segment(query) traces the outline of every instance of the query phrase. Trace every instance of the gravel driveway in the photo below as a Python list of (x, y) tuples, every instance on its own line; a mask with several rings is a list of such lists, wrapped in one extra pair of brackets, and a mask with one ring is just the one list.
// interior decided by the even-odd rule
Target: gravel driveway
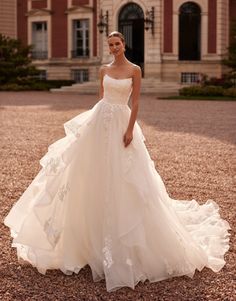
[(181, 199), (195, 199), (202, 203), (209, 199), (213, 199), (219, 204), (221, 216), (231, 224), (231, 248), (225, 257), (227, 264), (218, 274), (206, 268), (196, 274), (192, 280), (185, 276), (154, 283), (139, 283), (134, 290), (126, 287), (112, 293), (107, 293), (104, 281), (93, 283), (90, 267), (87, 266), (78, 273), (71, 276), (64, 275), (60, 270), (48, 270), (46, 275), (39, 274), (36, 269), (27, 265), (20, 265), (17, 261), (16, 250), (11, 247), (11, 240), (8, 228), (3, 225), (3, 219), (14, 203), (20, 196), (40, 170), (39, 159), (46, 153), (48, 145), (64, 136), (63, 123), (79, 113), (92, 107), (98, 100), (97, 96), (92, 96), (52, 94), (48, 92), (27, 92), (9, 93), (1, 92), (0, 97), (0, 144), (0, 183), (1, 199), (0, 214), (1, 224), (0, 249), (0, 300), (35, 300), (39, 301), (54, 300), (61, 300), (65, 301), (74, 300), (117, 300), (159, 300), (163, 301), (202, 300), (234, 300), (236, 288), (235, 280), (236, 262), (235, 234), (236, 170), (236, 102), (224, 101), (200, 101), (158, 100), (150, 96), (142, 96), (138, 118), (139, 123), (146, 138), (146, 144), (158, 171), (162, 177), (172, 198)]

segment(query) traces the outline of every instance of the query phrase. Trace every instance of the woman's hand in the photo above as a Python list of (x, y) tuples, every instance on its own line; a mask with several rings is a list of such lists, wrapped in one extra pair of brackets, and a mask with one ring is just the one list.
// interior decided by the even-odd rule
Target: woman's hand
[(133, 138), (133, 134), (132, 131), (128, 130), (127, 130), (123, 137), (124, 146), (127, 147), (131, 142)]

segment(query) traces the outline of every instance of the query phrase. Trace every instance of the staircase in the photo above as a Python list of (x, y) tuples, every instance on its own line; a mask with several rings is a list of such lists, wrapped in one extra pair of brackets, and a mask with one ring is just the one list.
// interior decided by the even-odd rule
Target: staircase
[[(150, 78), (144, 79), (146, 78), (142, 79), (141, 94), (152, 94), (159, 98), (163, 97), (174, 96), (178, 95), (178, 90), (182, 87), (179, 83), (173, 82), (162, 82), (156, 79), (152, 78)], [(99, 86), (99, 81), (92, 81), (90, 82), (85, 82), (81, 84), (78, 83), (71, 86), (64, 86), (59, 89), (51, 89), (51, 92), (56, 93), (63, 93), (68, 94), (66, 93), (79, 94), (98, 94)]]

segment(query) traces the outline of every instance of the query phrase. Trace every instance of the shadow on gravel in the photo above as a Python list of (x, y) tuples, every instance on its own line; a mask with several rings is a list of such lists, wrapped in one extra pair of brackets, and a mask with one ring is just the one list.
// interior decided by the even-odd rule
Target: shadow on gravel
[[(48, 106), (52, 110), (66, 110), (73, 109), (71, 110), (78, 109), (88, 109), (95, 104), (98, 100), (98, 95), (88, 95), (64, 94), (60, 94), (48, 92), (42, 91), (44, 92), (36, 92), (29, 91), (27, 92), (0, 92), (0, 108), (7, 106)], [(85, 100), (86, 97), (86, 102)]]
[[(236, 144), (236, 135), (235, 131), (236, 125), (236, 102), (223, 101), (173, 100), (163, 100), (155, 99), (155, 96), (150, 96), (142, 95), (140, 98), (140, 109), (138, 115), (138, 119), (150, 126), (154, 127), (154, 130), (166, 132), (180, 132), (204, 136), (223, 141), (232, 144)], [(88, 95), (58, 94), (47, 92), (0, 92), (0, 110), (7, 106), (31, 106), (48, 107), (49, 110), (56, 111), (75, 111), (71, 118), (85, 110), (92, 108), (99, 99), (99, 95)]]
[(157, 131), (185, 133), (198, 135), (220, 140), (232, 144), (236, 144), (236, 134), (235, 130), (236, 126), (236, 102), (220, 101), (174, 100), (170, 101), (166, 100), (156, 100), (153, 98), (146, 98), (144, 102), (141, 103), (139, 118), (145, 122), (145, 124), (153, 126)]

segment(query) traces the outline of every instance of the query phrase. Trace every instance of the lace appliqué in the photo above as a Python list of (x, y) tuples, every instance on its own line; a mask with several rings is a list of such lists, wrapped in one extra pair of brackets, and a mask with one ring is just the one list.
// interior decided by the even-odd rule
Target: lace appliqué
[[(178, 262), (173, 264), (168, 262), (168, 260), (164, 259), (164, 261), (168, 275), (173, 276), (183, 274), (188, 274), (192, 272), (193, 271), (193, 267), (185, 260), (184, 262), (179, 259)], [(175, 234), (187, 258), (187, 252), (186, 254), (187, 249), (184, 241), (180, 234), (179, 235), (178, 231), (175, 231)]]
[(58, 199), (62, 202), (63, 202), (69, 190), (70, 190), (69, 187), (68, 182), (67, 184), (63, 184), (62, 187), (59, 188), (58, 193)]
[(63, 161), (60, 157), (54, 158), (50, 157), (52, 158), (49, 158), (46, 162), (45, 167), (44, 165), (46, 175), (54, 175), (58, 174), (62, 167), (63, 168), (65, 165)]
[(79, 130), (81, 127), (81, 125), (76, 123), (75, 121), (72, 121), (65, 125), (66, 129), (67, 129), (73, 134), (77, 137), (81, 136), (80, 135)]
[[(103, 264), (105, 269), (110, 269), (113, 264), (114, 264), (114, 260), (112, 256), (112, 240), (111, 236), (112, 230), (111, 213), (110, 198), (109, 200), (111, 186), (110, 188), (107, 184), (106, 191), (106, 198), (105, 202), (106, 202), (104, 222), (105, 235), (104, 242), (104, 246), (102, 250), (103, 255), (104, 253), (104, 257)], [(110, 103), (104, 100), (103, 102), (102, 100), (102, 113), (104, 125), (105, 133), (105, 139), (106, 147), (105, 158), (107, 158), (107, 170), (109, 170), (109, 157), (111, 137), (112, 134), (111, 129), (112, 131), (111, 125), (113, 118), (114, 114), (118, 111), (123, 110), (127, 110), (128, 106), (127, 105)]]
[(44, 231), (47, 233), (47, 237), (51, 244), (55, 247), (55, 246), (57, 243), (60, 237), (60, 235), (61, 231), (55, 228), (53, 224), (53, 218), (51, 217), (45, 222), (44, 227)]
[(110, 236), (106, 236), (108, 237), (105, 237), (105, 245), (103, 249), (102, 250), (104, 254), (104, 258), (103, 263), (105, 267), (110, 268), (113, 263), (111, 248), (112, 250), (112, 240)]
[(102, 100), (102, 110), (104, 118), (104, 124), (106, 129), (108, 129), (109, 123), (111, 122), (113, 115), (114, 112), (119, 111), (125, 111), (129, 110), (129, 109), (128, 105), (124, 104), (110, 103), (108, 101), (104, 100)]
[(126, 149), (124, 154), (125, 158), (124, 170), (126, 174), (129, 171), (132, 164), (133, 152), (132, 145), (130, 145), (132, 144), (128, 145)]
[(167, 273), (170, 276), (180, 275), (187, 274), (191, 273), (193, 270), (190, 265), (186, 265), (179, 263), (173, 264), (169, 263), (165, 258), (164, 261)]
[(102, 108), (104, 125), (105, 129), (108, 130), (110, 122), (111, 122), (113, 113), (114, 111), (114, 107), (106, 102), (105, 101), (103, 102), (104, 104)]
[(91, 120), (87, 120), (81, 123), (77, 123), (76, 121), (72, 120), (69, 121), (64, 124), (64, 128), (67, 135), (69, 134), (73, 134), (77, 138), (81, 136), (81, 131), (82, 127), (91, 125), (92, 121), (92, 119), (88, 118)]
[(55, 247), (59, 240), (61, 235), (62, 228), (62, 222), (61, 218), (60, 218), (63, 213), (63, 208), (64, 207), (60, 206), (60, 203), (64, 202), (67, 195), (70, 189), (68, 183), (62, 185), (59, 189), (57, 193), (55, 202), (56, 202), (54, 211), (52, 215), (48, 218), (44, 224), (44, 230), (47, 235), (47, 237), (52, 246)]

